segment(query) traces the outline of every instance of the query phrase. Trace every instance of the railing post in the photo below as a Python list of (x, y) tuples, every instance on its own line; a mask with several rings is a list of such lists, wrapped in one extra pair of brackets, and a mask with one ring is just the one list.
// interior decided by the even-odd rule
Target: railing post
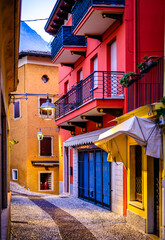
[(104, 98), (104, 71), (103, 74), (103, 82), (102, 80), (103, 86), (103, 100)]
[(92, 75), (92, 100), (94, 97), (94, 72)]

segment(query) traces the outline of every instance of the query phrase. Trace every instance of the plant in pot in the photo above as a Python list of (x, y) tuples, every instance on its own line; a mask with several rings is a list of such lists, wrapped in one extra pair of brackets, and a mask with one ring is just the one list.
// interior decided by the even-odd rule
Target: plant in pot
[(120, 79), (120, 83), (125, 87), (126, 87), (130, 86), (133, 82), (137, 80), (137, 74), (133, 73), (135, 72), (130, 72), (128, 73), (122, 75), (124, 76)]
[(147, 55), (146, 55), (142, 58), (144, 61), (138, 64), (137, 65), (138, 70), (139, 68), (140, 73), (144, 72), (146, 68), (146, 64), (145, 60), (147, 59)]

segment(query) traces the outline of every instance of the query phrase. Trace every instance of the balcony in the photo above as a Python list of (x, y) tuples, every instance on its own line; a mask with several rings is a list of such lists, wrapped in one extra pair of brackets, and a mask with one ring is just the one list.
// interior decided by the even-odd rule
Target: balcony
[(117, 19), (120, 23), (122, 20), (122, 15), (124, 10), (125, 0), (81, 0), (76, 2), (72, 9), (73, 18), (74, 34), (79, 35), (102, 35)]
[[(67, 94), (63, 95), (60, 99), (55, 102), (56, 107), (57, 107), (55, 115), (55, 120), (57, 120), (69, 114), (74, 111), (79, 109), (89, 103), (96, 100), (102, 100), (106, 100), (105, 103), (108, 103), (107, 108), (107, 109), (112, 107), (111, 102), (108, 102), (108, 100), (113, 101), (113, 100), (118, 101), (119, 99), (123, 101), (124, 97), (124, 91), (123, 87), (120, 83), (120, 78), (122, 77), (123, 73), (124, 72), (102, 71), (96, 71), (91, 74), (85, 79), (83, 80), (69, 91)], [(103, 101), (102, 102), (101, 104), (103, 105)], [(83, 113), (82, 111), (81, 114)]]
[(132, 85), (128, 87), (128, 93), (127, 97), (128, 107), (128, 112), (145, 105), (154, 103), (159, 101), (163, 96), (163, 92), (164, 80), (163, 81), (164, 75), (164, 58), (160, 58), (158, 61), (157, 65), (150, 69), (147, 73), (141, 74), (140, 79), (132, 84)]
[[(79, 59), (81, 53), (86, 51), (86, 40), (84, 36), (76, 36), (73, 34), (73, 30), (72, 26), (63, 25), (59, 30), (56, 35), (54, 39), (51, 44), (51, 58), (52, 62), (57, 64), (60, 63), (68, 63), (72, 64)], [(71, 54), (71, 51), (75, 51), (80, 54)]]

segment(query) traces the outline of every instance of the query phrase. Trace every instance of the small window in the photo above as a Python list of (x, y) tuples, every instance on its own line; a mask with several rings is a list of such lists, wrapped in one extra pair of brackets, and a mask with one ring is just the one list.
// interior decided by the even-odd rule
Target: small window
[(18, 180), (18, 170), (16, 169), (12, 169), (12, 180)]
[(81, 68), (77, 73), (77, 83), (81, 82), (83, 79), (83, 72)]
[[(46, 115), (52, 116), (53, 115), (52, 110), (42, 110), (42, 115), (48, 116)], [(46, 102), (47, 98), (40, 98), (39, 101), (39, 107), (44, 103)], [(49, 102), (52, 102), (52, 99), (49, 98)], [(41, 111), (39, 108), (39, 113), (41, 116)]]
[(20, 101), (16, 101), (15, 103), (14, 101), (14, 119), (16, 119), (20, 118)]
[(40, 171), (39, 175), (40, 185), (39, 190), (44, 191), (53, 190), (52, 177), (52, 172), (43, 172), (41, 173)]
[(40, 147), (39, 151), (40, 149), (39, 155), (42, 156), (49, 157), (53, 156), (52, 149), (52, 137), (43, 137), (43, 140), (41, 141), (39, 141)]
[(47, 75), (43, 75), (41, 78), (41, 80), (45, 83), (47, 83), (49, 79)]

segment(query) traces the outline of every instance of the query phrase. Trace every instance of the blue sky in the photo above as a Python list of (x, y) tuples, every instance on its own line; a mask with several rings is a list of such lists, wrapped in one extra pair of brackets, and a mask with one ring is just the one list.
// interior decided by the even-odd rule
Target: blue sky
[[(49, 17), (52, 10), (56, 2), (56, 0), (22, 0), (21, 21), (22, 20), (41, 19)], [(46, 33), (44, 29), (44, 27), (46, 23), (46, 21), (35, 21), (33, 22), (26, 22), (29, 26), (37, 32), (42, 38), (48, 42), (51, 40), (52, 36)]]

